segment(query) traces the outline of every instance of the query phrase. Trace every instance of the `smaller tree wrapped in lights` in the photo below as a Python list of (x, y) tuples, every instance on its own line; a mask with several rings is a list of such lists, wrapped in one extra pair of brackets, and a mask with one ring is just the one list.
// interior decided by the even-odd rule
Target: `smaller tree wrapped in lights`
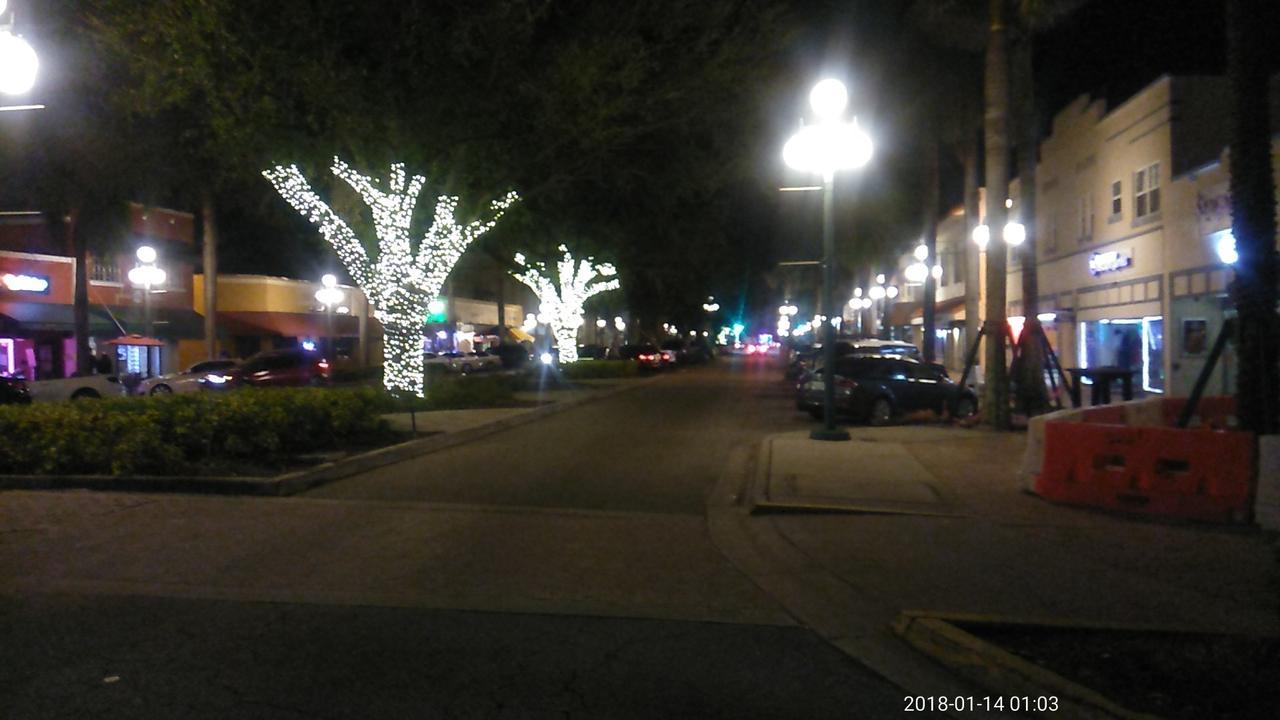
[(566, 246), (562, 245), (557, 249), (564, 254), (557, 263), (554, 275), (544, 262), (527, 260), (523, 254), (515, 254), (515, 262), (524, 270), (511, 273), (513, 277), (530, 287), (540, 299), (540, 312), (550, 324), (559, 349), (559, 360), (565, 364), (577, 361), (577, 332), (583, 323), (584, 304), (587, 299), (599, 293), (620, 288), (620, 283), (616, 276), (616, 268), (610, 263), (596, 264), (591, 257), (576, 261)]
[(297, 166), (276, 166), (263, 173), (283, 198), (314, 225), (334, 249), (353, 280), (364, 291), (384, 331), (384, 386), (391, 391), (423, 397), (423, 331), (429, 304), (435, 300), (445, 280), (464, 251), (475, 239), (494, 227), (498, 219), (519, 198), (514, 191), (490, 203), (492, 218), (459, 225), (455, 219), (458, 197), (438, 196), (431, 225), (416, 245), (411, 241), (410, 229), (418, 196), (426, 181), (422, 175), (407, 176), (403, 163), (392, 164), (389, 179), (366, 177), (335, 156), (331, 171), (358, 193), (370, 209), (378, 241), (373, 255), (348, 224), (314, 191)]

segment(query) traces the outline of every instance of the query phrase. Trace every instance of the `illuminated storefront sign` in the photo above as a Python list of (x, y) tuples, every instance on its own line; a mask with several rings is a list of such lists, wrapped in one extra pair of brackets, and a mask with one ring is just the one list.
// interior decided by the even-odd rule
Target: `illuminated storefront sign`
[(50, 283), (47, 277), (31, 275), (6, 273), (0, 279), (6, 289), (16, 292), (46, 293), (49, 289)]
[(1132, 256), (1115, 250), (1091, 253), (1089, 257), (1089, 270), (1091, 274), (1096, 276), (1105, 273), (1119, 270), (1130, 267), (1132, 263)]

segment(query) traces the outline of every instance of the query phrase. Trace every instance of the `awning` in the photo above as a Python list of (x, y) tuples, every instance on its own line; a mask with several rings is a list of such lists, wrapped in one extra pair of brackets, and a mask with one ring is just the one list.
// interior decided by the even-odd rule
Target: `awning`
[[(476, 326), (474, 330), (475, 334), (479, 336), (490, 336), (501, 337), (502, 340), (512, 340), (516, 342), (535, 342), (534, 338), (520, 328), (508, 326), (501, 329), (497, 324), (490, 326)], [(505, 331), (500, 333), (500, 330)]]
[[(963, 313), (965, 299), (963, 296), (959, 296), (935, 303), (935, 315), (947, 315), (959, 312)], [(912, 317), (923, 317), (923, 308), (921, 303), (916, 303), (917, 307), (913, 312)]]
[[(55, 332), (74, 333), (74, 306), (65, 304), (25, 302), (2, 302), (0, 306), (0, 328), (9, 335), (39, 332)], [(91, 305), (89, 309), (89, 330), (91, 335), (116, 337), (123, 332), (136, 332), (145, 329), (145, 311), (143, 307)], [(193, 338), (203, 337), (203, 321), (201, 316), (189, 309), (153, 308), (154, 334), (164, 339)]]
[(911, 317), (919, 312), (922, 304), (919, 302), (897, 302), (891, 306), (884, 324), (889, 327), (899, 327), (909, 325)]
[[(220, 311), (217, 316), (219, 333), (223, 335), (241, 335), (252, 336), (263, 335), (289, 337), (326, 337), (330, 332), (325, 313), (291, 313), (256, 311)], [(356, 337), (359, 333), (359, 320), (356, 316), (335, 313), (332, 317), (332, 331), (334, 335)]]
[(162, 347), (165, 345), (165, 341), (155, 338), (147, 337), (137, 334), (130, 334), (99, 343), (104, 346), (135, 346)]

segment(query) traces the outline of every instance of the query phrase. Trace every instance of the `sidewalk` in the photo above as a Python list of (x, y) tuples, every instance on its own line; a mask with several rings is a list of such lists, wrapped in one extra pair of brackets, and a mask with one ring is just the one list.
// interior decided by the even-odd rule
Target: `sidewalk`
[(1024, 492), (1017, 477), (1026, 435), (932, 426), (902, 426), (886, 428), (851, 428), (852, 442), (816, 442), (802, 432), (773, 435), (760, 444), (753, 468), (744, 462), (735, 501), (730, 497), (712, 511), (712, 534), (729, 557), (815, 630), (912, 692), (929, 692), (939, 678), (922, 654), (914, 660), (901, 651), (907, 644), (884, 631), (901, 611), (927, 611), (930, 615), (1070, 623), (1151, 626), (1258, 635), (1280, 634), (1276, 595), (1280, 574), (1273, 547), (1265, 535), (1252, 529), (1157, 522), (1052, 505)]

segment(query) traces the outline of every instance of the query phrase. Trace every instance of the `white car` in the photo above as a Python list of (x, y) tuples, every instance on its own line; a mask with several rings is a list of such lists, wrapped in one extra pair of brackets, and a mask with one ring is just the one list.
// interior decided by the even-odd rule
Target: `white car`
[(149, 378), (141, 382), (134, 392), (139, 395), (166, 395), (176, 393), (189, 393), (201, 390), (200, 381), (211, 373), (221, 373), (234, 367), (240, 363), (236, 360), (220, 359), (200, 362), (195, 364), (183, 371)]
[(501, 359), (496, 355), (481, 351), (477, 352), (459, 353), (453, 355), (451, 359), (451, 368), (455, 371), (465, 373), (490, 369), (501, 369), (502, 365)]
[(128, 393), (117, 375), (96, 375), (36, 381), (27, 384), (33, 402), (54, 402), (70, 400), (95, 399), (124, 396)]

